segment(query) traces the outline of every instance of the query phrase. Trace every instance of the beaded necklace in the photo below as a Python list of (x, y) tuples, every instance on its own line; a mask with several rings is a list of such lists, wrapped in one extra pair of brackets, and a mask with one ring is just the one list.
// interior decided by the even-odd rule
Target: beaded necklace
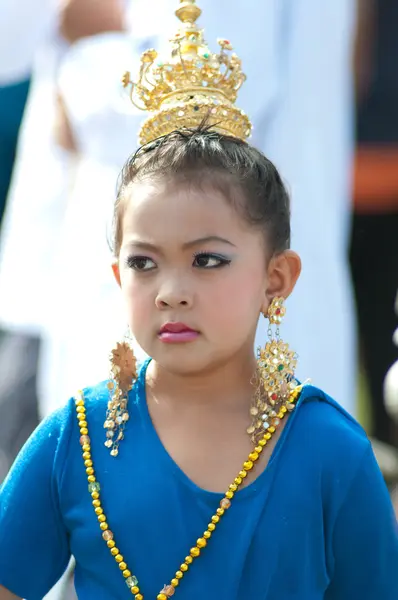
[[(166, 600), (174, 595), (183, 578), (196, 558), (200, 556), (201, 552), (207, 545), (215, 530), (218, 523), (225, 513), (231, 506), (231, 502), (235, 494), (240, 488), (249, 472), (253, 470), (264, 448), (270, 441), (286, 415), (289, 411), (284, 404), (277, 415), (278, 424), (270, 426), (254, 447), (238, 474), (230, 485), (202, 536), (198, 538), (196, 545), (192, 547), (169, 584), (164, 586), (157, 596), (157, 600)], [(130, 570), (125, 559), (117, 545), (112, 531), (109, 527), (101, 502), (100, 495), (101, 486), (96, 477), (91, 449), (85, 405), (84, 395), (81, 390), (75, 400), (76, 410), (80, 432), (80, 443), (82, 447), (82, 454), (88, 482), (88, 490), (92, 498), (92, 504), (99, 523), (102, 536), (119, 568), (129, 590), (136, 600), (145, 600), (141, 592), (137, 578)], [(299, 386), (290, 392), (289, 397), (290, 403), (295, 404), (303, 386)]]

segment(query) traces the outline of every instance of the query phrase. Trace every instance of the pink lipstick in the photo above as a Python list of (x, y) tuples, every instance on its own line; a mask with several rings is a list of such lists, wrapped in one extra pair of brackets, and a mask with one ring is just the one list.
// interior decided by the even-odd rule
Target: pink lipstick
[(178, 343), (189, 342), (195, 340), (199, 336), (199, 332), (194, 330), (185, 324), (180, 322), (170, 322), (163, 325), (160, 330), (158, 335), (160, 340), (165, 343)]

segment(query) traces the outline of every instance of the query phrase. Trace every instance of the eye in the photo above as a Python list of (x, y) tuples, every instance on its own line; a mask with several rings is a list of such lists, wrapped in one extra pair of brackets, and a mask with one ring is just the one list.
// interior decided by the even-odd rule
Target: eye
[(144, 256), (129, 256), (126, 260), (126, 264), (128, 267), (140, 272), (146, 271), (150, 271), (156, 268), (156, 265), (153, 260), (148, 257)]
[(201, 252), (194, 255), (194, 261), (193, 265), (197, 268), (206, 269), (213, 269), (222, 267), (230, 264), (231, 260), (223, 256), (217, 254), (211, 253)]

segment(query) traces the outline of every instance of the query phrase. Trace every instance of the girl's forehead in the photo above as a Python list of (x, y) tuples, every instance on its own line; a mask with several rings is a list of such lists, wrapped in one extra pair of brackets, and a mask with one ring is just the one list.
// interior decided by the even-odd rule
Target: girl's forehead
[(162, 181), (158, 182), (148, 181), (134, 183), (129, 187), (123, 220), (123, 231), (124, 243), (130, 238), (142, 237), (167, 241), (183, 241), (203, 238), (211, 236), (217, 236), (228, 239), (232, 243), (237, 245), (253, 236), (257, 238), (260, 234), (246, 222), (236, 209), (233, 199), (228, 198), (219, 190), (215, 187), (206, 185), (200, 186), (190, 182), (181, 183)]
[(231, 228), (244, 228), (244, 222), (235, 208), (235, 201), (214, 186), (192, 182), (178, 182), (163, 180), (156, 182), (150, 181), (134, 182), (129, 188), (126, 200), (125, 221), (127, 226), (129, 221), (135, 225), (142, 225), (160, 221), (164, 223), (179, 225), (183, 224), (187, 225), (209, 221)]

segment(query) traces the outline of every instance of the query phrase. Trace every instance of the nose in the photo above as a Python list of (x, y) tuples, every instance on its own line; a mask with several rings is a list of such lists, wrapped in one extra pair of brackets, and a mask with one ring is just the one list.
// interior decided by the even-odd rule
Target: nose
[(192, 306), (192, 294), (183, 286), (181, 281), (175, 280), (174, 281), (170, 276), (162, 285), (157, 294), (155, 302), (158, 309), (177, 308), (181, 307), (188, 308)]

